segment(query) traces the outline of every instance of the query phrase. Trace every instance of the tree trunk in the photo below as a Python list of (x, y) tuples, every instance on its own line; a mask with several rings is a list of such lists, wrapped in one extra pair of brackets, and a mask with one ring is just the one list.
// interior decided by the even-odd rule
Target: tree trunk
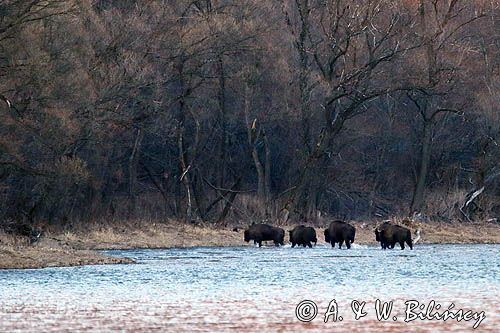
[(263, 137), (265, 153), (265, 158), (264, 175), (265, 173), (264, 180), (264, 188), (265, 206), (266, 212), (265, 210), (266, 217), (270, 217), (270, 211), (269, 207), (271, 200), (271, 152), (269, 143), (268, 138), (265, 131), (263, 129)]
[(193, 175), (191, 182), (192, 187), (193, 195), (197, 209), (197, 214), (203, 222), (206, 220), (204, 205), (204, 201), (203, 188), (200, 172), (198, 171), (197, 173)]
[(426, 184), (426, 180), (431, 156), (432, 134), (432, 121), (425, 119), (424, 123), (421, 152), (420, 165), (419, 172), (417, 178), (412, 200), (410, 210), (410, 214), (418, 212), (422, 209), (424, 201), (424, 193)]
[(231, 193), (226, 201), (226, 203), (222, 212), (216, 223), (219, 224), (225, 221), (226, 218), (238, 193), (238, 189), (240, 185), (242, 177), (238, 178), (236, 182), (231, 188)]
[(307, 46), (306, 44), (309, 33), (309, 19), (310, 9), (308, 0), (304, 0), (300, 1), (296, 1), (301, 19), (301, 26), (300, 33), (297, 40), (296, 45), (299, 57), (299, 80), (300, 102), (302, 133), (302, 140), (307, 153), (311, 153), (311, 134), (310, 115), (309, 100), (311, 91), (308, 79), (309, 79), (309, 57), (307, 51)]
[(221, 136), (219, 146), (219, 164), (217, 182), (217, 186), (223, 188), (226, 180), (226, 173), (227, 145), (228, 141), (227, 130), (226, 108), (225, 91), (226, 80), (225, 76), (224, 67), (223, 56), (219, 54), (217, 61), (217, 66), (219, 86), (218, 94), (219, 112), (219, 121), (221, 129)]
[[(185, 98), (190, 94), (190, 89), (185, 86), (184, 71), (184, 61), (181, 59), (178, 66), (180, 87), (181, 91), (181, 96), (179, 100), (179, 107), (177, 119), (177, 142), (180, 176), (179, 181), (183, 184), (186, 194), (186, 221), (191, 222), (195, 220), (193, 209), (193, 202), (194, 192), (190, 174), (192, 166), (192, 160), (190, 162), (187, 150), (185, 146), (184, 137), (186, 118), (186, 103)], [(199, 126), (197, 127), (193, 152), (196, 154), (196, 146), (198, 143), (198, 134)], [(192, 159), (195, 159), (193, 155)]]
[(180, 180), (184, 186), (186, 193), (186, 200), (187, 198), (186, 207), (186, 221), (190, 222), (193, 220), (192, 197), (191, 184), (190, 179), (189, 170), (191, 166), (187, 164), (187, 155), (185, 151), (183, 138), (184, 134), (184, 121), (179, 125), (178, 130), (177, 139), (179, 158), (180, 169), (181, 173)]
[(257, 190), (259, 200), (264, 208), (267, 200), (266, 195), (266, 172), (260, 160), (257, 148), (257, 143), (259, 139), (261, 131), (257, 129), (257, 122), (256, 118), (251, 124), (249, 117), (250, 104), (249, 97), (249, 88), (248, 85), (245, 89), (245, 95), (244, 106), (245, 118), (247, 127), (247, 131), (248, 143), (250, 148), (253, 161), (257, 172), (258, 182), (258, 192)]
[(137, 171), (139, 159), (141, 145), (143, 137), (143, 133), (141, 129), (137, 129), (136, 137), (132, 151), (129, 157), (128, 167), (129, 175), (129, 190), (128, 188), (130, 203), (130, 213), (134, 213), (136, 208), (136, 198), (137, 176)]
[[(424, 201), (424, 195), (431, 154), (433, 116), (429, 117), (427, 114), (428, 106), (419, 107), (423, 121), (422, 143), (420, 155), (420, 164), (410, 208), (410, 215), (416, 212), (420, 212), (423, 207)], [(420, 0), (420, 14), (422, 34), (426, 53), (428, 84), (431, 87), (435, 85), (437, 81), (437, 69), (436, 52), (433, 44), (433, 40), (427, 21), (428, 17), (426, 11), (425, 0)]]
[[(333, 146), (334, 140), (343, 127), (345, 120), (343, 116), (338, 114), (334, 107), (324, 108), (325, 122), (325, 128), (319, 135), (313, 150), (310, 152), (308, 157), (301, 169), (301, 173), (295, 187), (290, 193), (289, 198), (282, 209), (288, 211), (287, 218), (290, 218), (296, 215), (302, 220), (311, 217), (308, 201), (310, 196), (314, 200), (316, 196), (314, 192), (320, 188), (314, 189), (317, 182), (323, 182), (321, 170), (325, 170), (328, 166), (330, 162), (330, 157), (328, 153), (328, 149)], [(287, 221), (281, 221), (284, 223)]]
[(264, 169), (258, 155), (258, 152), (254, 144), (252, 147), (252, 156), (257, 173), (258, 177), (258, 195), (262, 203), (265, 203), (266, 198), (265, 197), (265, 174)]

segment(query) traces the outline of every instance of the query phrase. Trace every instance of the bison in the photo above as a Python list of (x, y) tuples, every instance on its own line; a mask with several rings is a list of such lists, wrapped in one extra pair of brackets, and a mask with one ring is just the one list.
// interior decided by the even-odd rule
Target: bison
[(261, 248), (262, 244), (262, 241), (274, 241), (275, 246), (284, 245), (284, 237), (285, 233), (282, 228), (275, 227), (265, 224), (252, 224), (249, 228), (244, 231), (244, 241), (249, 242), (250, 240), (254, 240), (254, 244), (257, 243)]
[(347, 248), (350, 249), (351, 247), (351, 243), (353, 243), (355, 238), (355, 228), (350, 224), (343, 221), (336, 220), (330, 223), (329, 227), (324, 230), (325, 242), (330, 243), (334, 247), (337, 242), (340, 250), (342, 248), (342, 244), (345, 242)]
[(294, 229), (289, 231), (289, 237), (292, 244), (292, 249), (296, 245), (301, 245), (304, 247), (308, 246), (310, 248), (312, 247), (312, 243), (317, 243), (316, 231), (312, 227), (308, 227), (301, 225), (294, 228)]
[(393, 249), (396, 243), (400, 243), (401, 250), (405, 249), (405, 241), (412, 250), (413, 248), (413, 243), (411, 237), (411, 233), (409, 229), (405, 227), (398, 225), (393, 224), (386, 222), (376, 228), (375, 231), (376, 240), (380, 242), (382, 249), (386, 249), (388, 248)]

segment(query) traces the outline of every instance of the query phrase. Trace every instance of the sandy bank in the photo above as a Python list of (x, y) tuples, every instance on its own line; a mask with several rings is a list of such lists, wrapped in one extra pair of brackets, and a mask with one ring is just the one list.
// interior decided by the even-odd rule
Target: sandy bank
[[(233, 232), (233, 227), (220, 228), (212, 226), (197, 226), (171, 222), (164, 223), (140, 222), (113, 223), (106, 226), (90, 226), (88, 230), (76, 230), (61, 232), (53, 232), (47, 231), (40, 241), (33, 245), (28, 245), (26, 239), (16, 238), (0, 233), (0, 269), (17, 268), (35, 268), (61, 266), (70, 266), (98, 264), (132, 263), (131, 259), (106, 256), (96, 251), (104, 249), (157, 248), (208, 246), (253, 246), (243, 241), (243, 228)], [(500, 244), (500, 225), (491, 223), (479, 223), (469, 224), (429, 223), (410, 226), (414, 230), (418, 227), (422, 230), (420, 244), (436, 243), (477, 244), (481, 243)], [(375, 244), (374, 234), (375, 222), (352, 222), (356, 227), (356, 244)], [(323, 243), (323, 227), (317, 227), (317, 231), (319, 243)], [(284, 226), (285, 230), (291, 229), (291, 226)]]

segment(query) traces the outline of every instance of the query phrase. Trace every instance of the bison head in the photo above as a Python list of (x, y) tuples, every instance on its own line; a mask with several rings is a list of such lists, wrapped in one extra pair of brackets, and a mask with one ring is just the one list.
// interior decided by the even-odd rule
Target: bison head
[(329, 243), (330, 242), (330, 238), (329, 229), (325, 229), (324, 232), (325, 242)]
[(277, 232), (279, 233), (278, 236), (279, 244), (284, 245), (284, 241), (285, 233), (283, 229), (281, 229)]
[(250, 234), (249, 230), (245, 230), (244, 233), (244, 240), (245, 242), (249, 242), (250, 240)]
[(311, 240), (313, 241), (311, 242), (317, 243), (317, 240), (316, 233), (313, 229)]

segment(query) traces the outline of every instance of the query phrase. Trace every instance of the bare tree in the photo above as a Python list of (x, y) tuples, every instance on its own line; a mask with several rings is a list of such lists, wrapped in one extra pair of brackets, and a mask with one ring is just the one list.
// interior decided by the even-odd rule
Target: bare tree
[(352, 6), (350, 1), (335, 0), (323, 1), (302, 1), (296, 0), (289, 3), (285, 8), (286, 21), (293, 31), (296, 25), (300, 25), (300, 33), (296, 35), (295, 43), (298, 50), (301, 73), (308, 72), (303, 68), (306, 64), (315, 71), (307, 79), (302, 73), (299, 82), (300, 86), (314, 86), (315, 90), (310, 92), (320, 96), (316, 107), (308, 110), (317, 114), (322, 113), (321, 130), (317, 137), (314, 147), (305, 161), (294, 189), (285, 205), (285, 210), (296, 210), (296, 206), (302, 206), (302, 212), (296, 211), (302, 219), (310, 217), (310, 213), (304, 212), (308, 200), (315, 200), (318, 189), (313, 189), (314, 184), (320, 184), (324, 182), (314, 180), (328, 165), (331, 158), (331, 150), (335, 138), (344, 127), (345, 122), (368, 110), (368, 103), (394, 90), (394, 87), (377, 79), (387, 71), (385, 65), (406, 49), (401, 44), (400, 28), (404, 24), (403, 19), (396, 11), (392, 11), (388, 1), (364, 1), (356, 6)]
[[(425, 204), (424, 195), (431, 156), (434, 124), (446, 113), (462, 114), (466, 103), (450, 96), (461, 94), (463, 82), (460, 77), (461, 67), (465, 65), (463, 54), (467, 50), (460, 50), (460, 32), (468, 25), (485, 15), (480, 11), (470, 9), (471, 2), (458, 0), (448, 1), (432, 1), (420, 0), (419, 5), (420, 29), (419, 35), (422, 40), (422, 52), (426, 63), (422, 69), (425, 73), (425, 80), (408, 96), (420, 114), (422, 123), (421, 146), (419, 161), (419, 167), (409, 213), (420, 212)], [(459, 57), (453, 57), (449, 54), (453, 48), (462, 53)]]

